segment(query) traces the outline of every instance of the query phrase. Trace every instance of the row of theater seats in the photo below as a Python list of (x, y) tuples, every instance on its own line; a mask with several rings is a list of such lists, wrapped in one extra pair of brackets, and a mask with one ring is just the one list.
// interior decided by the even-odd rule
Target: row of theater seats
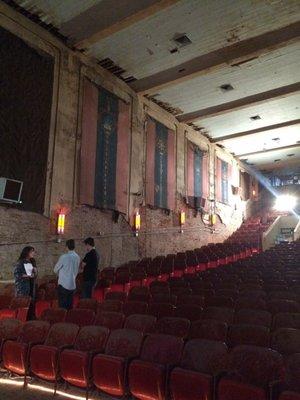
[(136, 398), (142, 400), (171, 398), (175, 400), (203, 400), (217, 398), (221, 400), (246, 400), (259, 399), (299, 400), (300, 378), (300, 353), (294, 354), (286, 360), (277, 351), (264, 347), (240, 345), (229, 350), (224, 342), (201, 339), (191, 339), (184, 341), (182, 337), (166, 334), (154, 333), (146, 334), (141, 331), (127, 328), (112, 330), (102, 326), (89, 326), (83, 327), (70, 323), (57, 323), (51, 326), (47, 321), (31, 321), (21, 325), (19, 320), (9, 319), (0, 322), (0, 332), (9, 331), (6, 340), (1, 340), (1, 357), (4, 368), (13, 373), (24, 376), (25, 386), (29, 375), (54, 383), (56, 389), (60, 380), (81, 388), (85, 388), (88, 397), (88, 391), (94, 387), (113, 396), (123, 396), (130, 393)]
[(51, 309), (43, 311), (41, 319), (52, 324), (62, 322), (74, 323), (79, 326), (85, 326), (92, 325), (104, 326), (111, 330), (124, 328), (137, 330), (146, 333), (153, 333), (153, 332), (178, 336), (184, 339), (202, 339), (223, 341), (231, 348), (242, 344), (266, 347), (270, 347), (277, 350), (284, 356), (288, 356), (294, 353), (300, 352), (300, 313), (279, 313), (274, 316), (274, 321), (273, 330), (270, 329), (272, 317), (259, 310), (252, 310), (242, 309), (237, 312), (234, 319), (230, 322), (226, 315), (227, 323), (222, 316), (223, 309), (209, 308), (203, 314), (203, 318), (192, 321), (188, 319), (188, 315), (179, 317), (158, 317), (154, 315), (142, 314), (131, 314), (126, 316), (120, 312), (106, 311), (100, 311), (95, 315), (92, 310), (84, 309), (75, 309), (68, 312), (61, 309)]
[[(164, 281), (171, 277), (179, 277), (187, 273), (191, 274), (231, 263), (244, 258), (249, 257), (253, 254), (261, 251), (261, 239), (253, 241), (251, 239), (251, 232), (249, 231), (248, 240), (240, 240), (239, 232), (243, 232), (248, 230), (250, 225), (255, 230), (260, 222), (250, 219), (243, 223), (242, 225), (229, 240), (223, 243), (211, 244), (196, 249), (165, 256), (158, 256), (154, 258), (145, 258), (141, 260), (131, 261), (117, 268), (104, 268), (99, 275), (99, 281), (93, 295), (99, 300), (103, 300), (106, 288), (115, 291), (124, 291), (128, 292), (133, 286), (149, 286), (153, 281), (160, 280)], [(43, 282), (39, 287), (37, 294), (39, 300), (43, 300), (52, 301), (56, 299), (56, 282), (55, 278), (50, 278), (47, 282)], [(78, 275), (78, 293), (80, 291), (82, 275)], [(267, 229), (269, 223), (263, 225), (260, 231)]]
[(275, 217), (270, 216), (266, 218), (266, 222), (262, 222), (260, 217), (254, 217), (250, 218), (243, 223), (240, 228), (231, 235), (225, 242), (228, 243), (245, 243), (247, 244), (252, 243), (252, 245), (256, 245), (257, 247), (261, 247), (262, 241), (262, 233), (266, 231), (275, 219)]

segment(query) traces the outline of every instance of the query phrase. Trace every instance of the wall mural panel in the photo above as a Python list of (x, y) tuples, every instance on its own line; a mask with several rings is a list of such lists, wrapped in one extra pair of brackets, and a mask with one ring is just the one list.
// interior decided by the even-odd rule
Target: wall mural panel
[(206, 200), (209, 196), (209, 179), (208, 156), (208, 152), (200, 149), (199, 146), (188, 140), (187, 139), (186, 164), (186, 173), (187, 201), (190, 206), (196, 209), (203, 208), (208, 208), (208, 203)]
[(147, 140), (146, 169), (146, 203), (151, 206), (164, 209), (175, 210), (175, 189), (176, 185), (175, 154), (175, 132), (169, 129), (159, 122), (149, 117), (148, 116), (147, 125), (147, 132), (146, 130)]
[(128, 207), (128, 188), (129, 166), (130, 122), (130, 105), (125, 102), (112, 93), (102, 88), (97, 87), (87, 79), (84, 79), (82, 118), (81, 164), (80, 173), (80, 203), (104, 209), (116, 210), (127, 215)]

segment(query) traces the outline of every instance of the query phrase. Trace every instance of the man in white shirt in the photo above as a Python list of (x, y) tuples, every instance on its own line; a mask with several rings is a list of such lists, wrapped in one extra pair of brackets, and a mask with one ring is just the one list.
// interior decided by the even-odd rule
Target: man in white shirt
[(58, 297), (59, 307), (63, 308), (68, 310), (72, 308), (73, 300), (73, 295), (76, 288), (76, 279), (79, 269), (80, 261), (80, 257), (75, 251), (75, 243), (73, 239), (71, 239), (66, 242), (66, 246), (68, 251), (60, 257), (57, 263), (54, 268), (54, 272), (58, 275)]

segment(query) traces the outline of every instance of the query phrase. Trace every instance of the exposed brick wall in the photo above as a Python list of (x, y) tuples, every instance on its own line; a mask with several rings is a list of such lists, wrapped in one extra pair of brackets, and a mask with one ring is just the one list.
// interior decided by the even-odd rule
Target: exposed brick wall
[[(73, 237), (77, 239), (79, 255), (84, 255), (83, 238), (94, 235), (102, 257), (102, 266), (117, 266), (124, 262), (146, 256), (152, 256), (196, 248), (211, 242), (220, 242), (230, 235), (241, 223), (245, 206), (238, 198), (229, 206), (216, 204), (216, 211), (220, 216), (214, 232), (205, 226), (200, 215), (195, 216), (191, 210), (187, 210), (187, 221), (183, 233), (179, 233), (178, 216), (180, 209), (186, 207), (180, 202), (181, 195), (185, 193), (185, 158), (184, 143), (186, 137), (210, 152), (210, 198), (214, 198), (214, 159), (216, 154), (231, 163), (238, 177), (238, 163), (230, 155), (187, 126), (179, 123), (174, 117), (149, 101), (138, 96), (122, 82), (96, 65), (88, 64), (81, 54), (77, 56), (31, 22), (23, 19), (17, 14), (11, 13), (6, 28), (22, 37), (28, 43), (51, 53), (55, 60), (54, 91), (49, 146), (47, 180), (45, 202), (45, 216), (0, 205), (0, 279), (12, 279), (12, 266), (24, 245), (31, 243), (36, 249), (40, 276), (51, 273), (58, 256), (64, 251), (64, 243), (57, 243), (54, 233), (55, 213), (63, 205), (67, 210), (65, 238)], [(130, 224), (123, 216), (117, 222), (113, 222), (111, 213), (78, 205), (78, 180), (80, 164), (80, 124), (81, 84), (83, 76), (87, 76), (100, 85), (132, 103), (132, 142), (129, 204), (131, 213), (139, 206), (142, 217), (142, 228), (138, 238), (134, 237)], [(144, 123), (147, 113), (177, 132), (177, 210), (169, 215), (160, 210), (154, 210), (144, 207), (145, 165), (145, 139)]]

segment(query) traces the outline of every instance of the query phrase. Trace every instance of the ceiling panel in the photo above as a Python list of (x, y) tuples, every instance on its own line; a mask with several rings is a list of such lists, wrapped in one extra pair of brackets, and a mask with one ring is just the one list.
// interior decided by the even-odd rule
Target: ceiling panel
[(300, 123), (299, 125), (289, 126), (279, 129), (272, 130), (254, 134), (220, 142), (220, 144), (225, 145), (228, 150), (233, 153), (238, 154), (247, 153), (265, 150), (294, 144), (298, 141), (300, 141)]
[[(234, 43), (292, 23), (298, 20), (300, 16), (299, 0), (282, 1), (238, 0), (183, 0), (174, 5), (103, 40), (94, 45), (87, 52), (99, 59), (108, 57), (136, 78), (142, 78), (189, 60), (195, 57)], [(187, 34), (193, 44), (181, 48), (173, 54), (169, 52), (177, 46), (172, 39), (179, 34)]]
[[(267, 164), (276, 164), (280, 162), (282, 163), (283, 161), (292, 162), (297, 162), (297, 160), (300, 160), (300, 146), (297, 147), (283, 150), (275, 150), (271, 152), (262, 153), (254, 155), (251, 155), (243, 157), (241, 155), (240, 159), (243, 160), (247, 159), (247, 163), (249, 164), (253, 164), (256, 166), (260, 167)], [(288, 155), (290, 154), (294, 154), (294, 155), (290, 157)], [(274, 161), (277, 160), (279, 161)]]
[(104, 0), (14, 0), (17, 4), (34, 14), (38, 15), (45, 23), (50, 23), (58, 28), (60, 28), (62, 24), (71, 19), (77, 16), (85, 11), (91, 7), (99, 3)]
[[(276, 87), (280, 87), (295, 83), (300, 81), (300, 70), (299, 66), (300, 56), (300, 47), (299, 42), (268, 54), (267, 54), (240, 66), (231, 67), (231, 66), (224, 67), (215, 72), (204, 75), (165, 89), (161, 89), (156, 99), (166, 102), (177, 108), (181, 109), (184, 113), (191, 112), (235, 100), (262, 92), (270, 90)], [(220, 85), (229, 84), (233, 87), (233, 90), (225, 92), (221, 90)]]
[[(239, 110), (230, 112), (217, 116), (200, 120), (195, 122), (199, 127), (203, 127), (213, 139), (215, 138), (240, 132), (251, 130), (262, 127), (276, 124), (300, 118), (300, 94), (294, 94), (284, 98), (269, 101)], [(261, 119), (252, 121), (249, 117), (259, 115)]]

